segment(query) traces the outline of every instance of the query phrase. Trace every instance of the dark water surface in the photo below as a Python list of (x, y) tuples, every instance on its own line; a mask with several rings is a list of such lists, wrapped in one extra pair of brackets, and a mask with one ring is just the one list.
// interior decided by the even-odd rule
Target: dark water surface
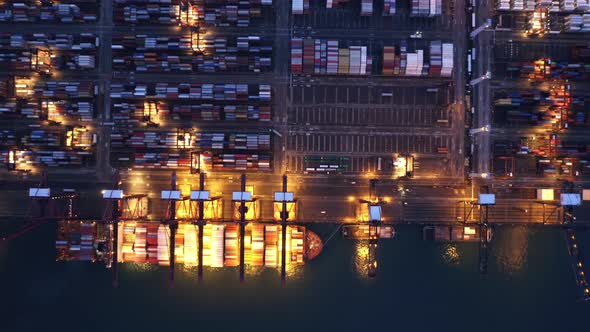
[[(364, 258), (368, 249), (363, 243), (345, 240), (338, 235), (331, 239), (318, 259), (290, 271), (286, 287), (281, 288), (278, 270), (264, 269), (248, 270), (245, 284), (239, 284), (237, 268), (205, 269), (204, 283), (198, 284), (196, 270), (178, 266), (174, 289), (169, 286), (167, 267), (123, 264), (120, 273), (120, 288), (112, 289), (110, 271), (100, 264), (55, 262), (55, 226), (49, 224), (7, 245), (0, 245), (0, 276), (3, 331), (223, 331), (227, 330), (254, 331), (379, 330), (398, 331), (590, 331), (590, 303), (578, 302), (578, 292), (568, 260), (563, 234), (558, 229), (515, 227), (502, 227), (495, 231), (487, 276), (480, 276), (478, 269), (478, 246), (472, 243), (448, 244), (423, 242), (420, 227), (398, 226), (396, 239), (379, 242), (379, 273), (376, 279), (367, 279)], [(309, 225), (325, 240), (335, 226), (330, 225)], [(590, 250), (590, 235), (579, 232), (582, 247)]]

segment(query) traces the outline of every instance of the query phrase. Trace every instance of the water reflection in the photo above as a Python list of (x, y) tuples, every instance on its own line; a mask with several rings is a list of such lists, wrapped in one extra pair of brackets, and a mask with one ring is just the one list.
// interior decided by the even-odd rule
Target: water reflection
[(499, 271), (508, 275), (513, 275), (523, 271), (527, 261), (529, 240), (530, 231), (528, 227), (522, 226), (517, 226), (515, 227), (511, 227), (509, 231), (501, 232), (496, 232), (496, 236), (493, 245), (493, 252), (495, 256)]
[(131, 272), (152, 272), (158, 270), (158, 266), (153, 264), (147, 263), (124, 263), (126, 264), (122, 264), (123, 268)]
[(353, 268), (359, 278), (364, 279), (369, 279), (369, 254), (370, 252), (369, 247), (369, 243), (366, 241), (355, 241), (354, 248), (354, 256), (352, 260)]
[(458, 248), (452, 243), (447, 243), (443, 245), (443, 249), (442, 256), (443, 260), (446, 265), (454, 266), (458, 266), (460, 262), (460, 256)]

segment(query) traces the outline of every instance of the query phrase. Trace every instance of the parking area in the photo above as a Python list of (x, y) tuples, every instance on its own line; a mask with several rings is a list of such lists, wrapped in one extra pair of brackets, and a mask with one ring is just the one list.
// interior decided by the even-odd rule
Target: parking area
[(436, 153), (438, 148), (450, 147), (452, 139), (451, 135), (437, 133), (425, 134), (398, 133), (394, 131), (388, 132), (369, 134), (339, 134), (315, 133), (295, 134), (289, 135), (287, 148), (293, 151), (311, 153), (334, 153), (368, 155), (400, 153), (408, 153), (429, 154)]
[(329, 104), (333, 105), (344, 104), (377, 105), (396, 106), (403, 105), (436, 106), (447, 107), (452, 101), (452, 97), (450, 94), (450, 89), (448, 85), (429, 85), (428, 80), (424, 80), (425, 86), (409, 86), (405, 87), (369, 86), (364, 85), (352, 86), (325, 85), (295, 86), (291, 87), (291, 95), (290, 97), (292, 105), (316, 105)]
[(382, 105), (360, 106), (356, 107), (352, 106), (340, 107), (327, 105), (325, 106), (300, 106), (294, 107), (290, 113), (289, 121), (296, 123), (300, 123), (336, 126), (340, 125), (345, 126), (403, 126), (426, 127), (446, 127), (450, 125), (449, 111), (447, 109), (434, 106), (413, 106), (396, 105), (395, 107)]
[(295, 28), (301, 27), (324, 28), (357, 29), (424, 31), (450, 30), (452, 22), (452, 1), (442, 1), (442, 15), (434, 17), (410, 17), (410, 1), (397, 1), (396, 6), (396, 13), (390, 16), (384, 15), (383, 8), (383, 1), (375, 1), (373, 6), (374, 10), (371, 16), (360, 16), (361, 0), (352, 0), (345, 3), (337, 5), (333, 8), (326, 8), (326, 1), (310, 1), (310, 8), (308, 14), (300, 15), (294, 15), (293, 23)]

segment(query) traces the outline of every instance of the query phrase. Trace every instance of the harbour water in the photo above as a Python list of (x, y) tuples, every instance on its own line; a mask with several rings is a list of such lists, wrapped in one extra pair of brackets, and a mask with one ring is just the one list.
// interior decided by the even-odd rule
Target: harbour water
[[(286, 286), (282, 288), (279, 269), (247, 269), (246, 282), (240, 285), (237, 268), (205, 269), (203, 284), (198, 283), (196, 270), (177, 266), (175, 286), (170, 286), (167, 268), (153, 265), (123, 264), (120, 271), (118, 290), (111, 287), (111, 271), (99, 264), (55, 261), (55, 224), (48, 224), (8, 244), (0, 245), (0, 276), (3, 324), (7, 331), (71, 330), (86, 331), (177, 331), (182, 330), (221, 331), (233, 329), (290, 331), (317, 330), (365, 330), (377, 328), (404, 331), (581, 331), (588, 330), (587, 315), (590, 303), (579, 302), (562, 230), (536, 227), (500, 227), (496, 229), (491, 248), (488, 275), (478, 274), (478, 243), (449, 244), (424, 242), (419, 226), (398, 226), (395, 239), (380, 241), (378, 251), (378, 273), (375, 279), (367, 278), (365, 257), (367, 250), (366, 243), (342, 239), (339, 233), (327, 242), (320, 256), (302, 266), (289, 270)], [(326, 240), (336, 225), (314, 225), (307, 226)], [(590, 247), (590, 236), (584, 232), (578, 232), (582, 249)]]

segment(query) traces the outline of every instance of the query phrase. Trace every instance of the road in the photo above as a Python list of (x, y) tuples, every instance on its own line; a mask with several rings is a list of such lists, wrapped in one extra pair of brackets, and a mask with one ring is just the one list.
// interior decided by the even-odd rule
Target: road
[(466, 92), (465, 88), (466, 80), (466, 74), (465, 70), (467, 43), (466, 20), (466, 0), (455, 0), (454, 5), (453, 32), (453, 40), (455, 56), (454, 61), (454, 70), (455, 94), (452, 121), (454, 137), (451, 153), (453, 157), (455, 176), (463, 176), (465, 172), (463, 167), (465, 154), (464, 146), (465, 138), (464, 136), (466, 104), (465, 99)]
[[(483, 76), (492, 69), (493, 46), (493, 33), (485, 29), (475, 37), (476, 57), (473, 68), (472, 79)], [(474, 128), (481, 128), (491, 124), (491, 99), (490, 84), (489, 80), (483, 80), (476, 85), (473, 89), (474, 93), (475, 116), (474, 117)], [(491, 145), (490, 136), (488, 131), (484, 131), (476, 134), (473, 138), (473, 144), (475, 148), (475, 166), (473, 170), (474, 173), (490, 173), (491, 157)], [(476, 0), (475, 6), (476, 18), (476, 28), (488, 20), (492, 18), (492, 4), (484, 0)]]

